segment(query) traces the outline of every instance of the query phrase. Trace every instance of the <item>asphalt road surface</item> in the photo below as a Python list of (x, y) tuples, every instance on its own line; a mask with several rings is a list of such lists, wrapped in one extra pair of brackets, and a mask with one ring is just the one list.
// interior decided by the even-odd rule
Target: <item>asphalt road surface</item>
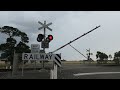
[(68, 64), (70, 65), (65, 65), (64, 67), (64, 64), (61, 71), (61, 75), (58, 77), (61, 79), (120, 79), (120, 66), (109, 66), (103, 65), (105, 66), (91, 65), (86, 65), (72, 64)]
[[(58, 79), (120, 79), (120, 66), (105, 66), (107, 65), (102, 66), (98, 65), (100, 66), (96, 65), (89, 65), (73, 64), (63, 64), (61, 68), (58, 69)], [(23, 75), (22, 77), (22, 73), (20, 70), (18, 74), (11, 77), (10, 74), (3, 72), (5, 73), (1, 72), (0, 73), (0, 77), (1, 77), (0, 79), (50, 79), (50, 70), (46, 69), (48, 70), (42, 70), (44, 71), (38, 70), (25, 70), (23, 74)], [(6, 76), (9, 75), (9, 77), (5, 78), (5, 76)]]

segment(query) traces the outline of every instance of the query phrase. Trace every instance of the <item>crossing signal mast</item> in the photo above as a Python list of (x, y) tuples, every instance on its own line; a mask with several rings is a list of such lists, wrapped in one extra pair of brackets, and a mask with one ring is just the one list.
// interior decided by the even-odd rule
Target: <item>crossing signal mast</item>
[(44, 34), (38, 34), (37, 41), (40, 42), (41, 42), (41, 49), (42, 47), (45, 52), (45, 48), (49, 48), (49, 44), (51, 40), (52, 41), (53, 40), (53, 36), (52, 35), (48, 35), (47, 39), (45, 35), (46, 35), (46, 28), (51, 31), (53, 30), (47, 26), (49, 26), (53, 23), (48, 23), (47, 25), (45, 20), (44, 23), (43, 23), (39, 21), (37, 22), (43, 26), (37, 29), (40, 29), (38, 30), (44, 29)]
[(90, 56), (94, 54), (92, 52), (91, 54), (90, 48), (85, 50), (88, 52), (87, 55), (87, 60), (90, 60), (88, 61), (92, 60)]
[[(50, 26), (52, 23), (53, 22), (46, 24), (46, 21), (43, 22), (45, 23), (43, 23), (39, 21), (37, 22), (41, 25), (43, 26), (37, 29), (39, 30), (44, 29), (44, 34), (38, 34), (37, 41), (40, 42), (41, 42), (41, 49), (42, 47), (45, 54), (45, 48), (49, 48), (49, 44), (51, 40), (52, 41), (53, 40), (53, 36), (52, 35), (48, 35), (48, 37), (44, 36), (46, 35), (46, 29), (50, 30), (51, 31), (53, 30), (47, 26)], [(44, 61), (42, 59), (43, 67), (44, 69)]]

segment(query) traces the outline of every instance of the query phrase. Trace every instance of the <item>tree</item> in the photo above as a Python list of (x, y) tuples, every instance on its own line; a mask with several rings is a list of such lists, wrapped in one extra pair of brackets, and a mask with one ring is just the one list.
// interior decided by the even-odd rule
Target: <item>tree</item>
[(116, 64), (120, 64), (120, 51), (116, 52), (114, 54), (114, 60)]
[[(0, 32), (3, 34), (9, 35), (8, 36), (7, 40), (6, 38), (6, 43), (0, 44), (0, 51), (4, 52), (1, 54), (1, 58), (7, 58), (8, 62), (9, 60), (12, 66), (13, 65), (13, 61), (14, 51), (17, 53), (30, 52), (30, 48), (29, 50), (30, 47), (27, 45), (25, 44), (29, 42), (29, 38), (28, 38), (26, 33), (22, 32), (16, 28), (14, 28), (10, 26), (4, 26), (0, 28)], [(17, 44), (17, 39), (16, 41), (15, 37), (20, 37), (21, 38), (19, 42)]]
[(98, 63), (100, 63), (102, 62), (107, 63), (108, 58), (107, 54), (103, 53), (104, 52), (97, 51), (96, 57), (98, 60), (97, 59)]

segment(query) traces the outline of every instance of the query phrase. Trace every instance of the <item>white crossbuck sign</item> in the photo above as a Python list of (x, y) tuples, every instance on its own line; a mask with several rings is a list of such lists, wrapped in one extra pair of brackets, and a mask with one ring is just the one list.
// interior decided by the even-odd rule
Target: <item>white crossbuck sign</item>
[(53, 22), (46, 24), (46, 21), (43, 22), (45, 23), (43, 23), (39, 21), (37, 22), (43, 26), (37, 29), (39, 29), (40, 30), (44, 28), (46, 28), (50, 30), (51, 31), (53, 30), (47, 26), (50, 26), (52, 23)]

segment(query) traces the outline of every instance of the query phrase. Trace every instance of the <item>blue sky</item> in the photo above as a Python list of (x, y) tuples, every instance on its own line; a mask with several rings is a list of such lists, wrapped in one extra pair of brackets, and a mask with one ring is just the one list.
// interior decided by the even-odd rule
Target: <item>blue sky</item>
[[(91, 49), (91, 52), (94, 54), (91, 56), (93, 59), (97, 59), (95, 57), (97, 51), (100, 51), (105, 53), (109, 55), (110, 54), (112, 54), (112, 56), (115, 52), (120, 50), (120, 44), (119, 40), (120, 36), (120, 11), (0, 11), (0, 25), (1, 27), (5, 25), (10, 25), (19, 29), (22, 31), (24, 31), (28, 35), (30, 39), (29, 46), (32, 44), (39, 44), (36, 40), (37, 36), (39, 33), (43, 33), (43, 30), (39, 30), (37, 29), (42, 26), (39, 23), (38, 25), (38, 21), (44, 22), (45, 19), (47, 23), (52, 22), (53, 24), (49, 27), (53, 29), (53, 31), (52, 32), (48, 30), (47, 29), (46, 35), (51, 34), (54, 36), (54, 40), (50, 42), (50, 48), (45, 50), (47, 51), (45, 52), (49, 52), (53, 51), (61, 46), (78, 37), (84, 33), (88, 32), (90, 30), (99, 25), (101, 25), (101, 27), (87, 35), (80, 39), (76, 41), (71, 44), (73, 46), (85, 55), (86, 55), (86, 49)], [(68, 45), (64, 48), (56, 52), (57, 53), (61, 53), (63, 59), (72, 60), (81, 60), (86, 59)], [(0, 34), (0, 44), (4, 42), (7, 37), (8, 36)]]

